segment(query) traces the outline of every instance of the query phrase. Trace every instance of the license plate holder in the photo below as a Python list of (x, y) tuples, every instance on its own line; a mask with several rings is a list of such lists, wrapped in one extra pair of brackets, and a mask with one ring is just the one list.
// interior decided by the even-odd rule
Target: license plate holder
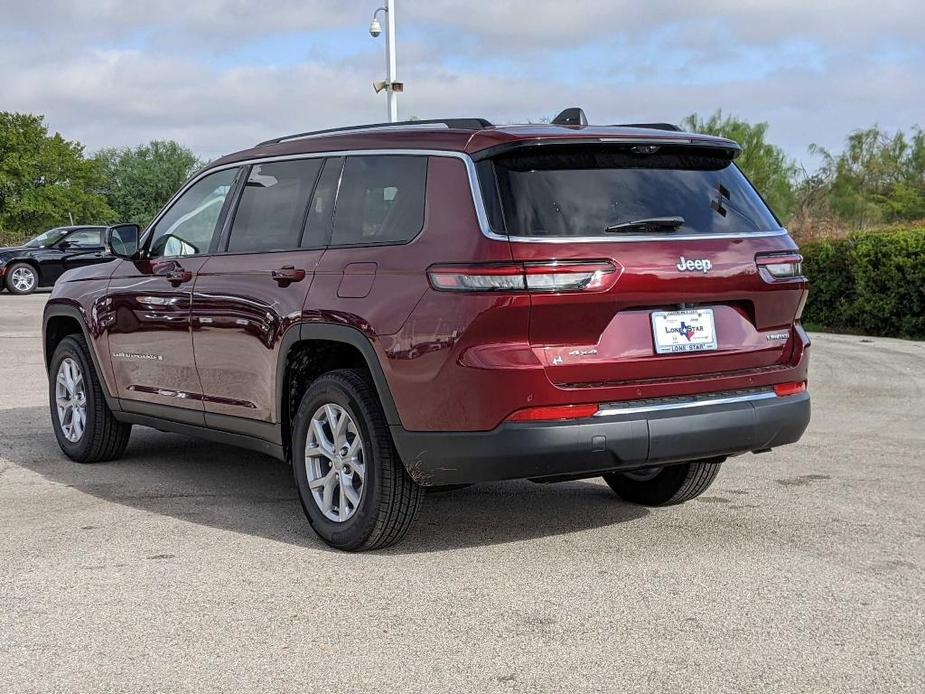
[(652, 312), (651, 317), (655, 351), (658, 354), (674, 354), (691, 352), (716, 351), (718, 347), (713, 310), (708, 308), (673, 311), (660, 311)]

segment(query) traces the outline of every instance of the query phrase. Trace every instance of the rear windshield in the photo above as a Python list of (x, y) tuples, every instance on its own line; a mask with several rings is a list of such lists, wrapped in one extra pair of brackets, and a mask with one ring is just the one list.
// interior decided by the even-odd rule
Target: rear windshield
[[(745, 233), (780, 229), (780, 224), (739, 169), (724, 154), (711, 150), (698, 151), (693, 147), (663, 146), (653, 152), (634, 151), (630, 146), (606, 147), (584, 146), (529, 148), (508, 153), (479, 164), (480, 182), (492, 226), (499, 232), (517, 236), (546, 237), (644, 235), (648, 233)], [(674, 229), (655, 225), (618, 229), (614, 227), (654, 218), (677, 218)]]

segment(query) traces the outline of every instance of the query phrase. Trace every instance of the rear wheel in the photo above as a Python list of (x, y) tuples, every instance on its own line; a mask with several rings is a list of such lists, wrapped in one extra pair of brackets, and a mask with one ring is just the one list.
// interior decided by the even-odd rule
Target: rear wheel
[(398, 542), (410, 527), (421, 502), (422, 489), (410, 478), (396, 452), (375, 390), (360, 370), (344, 369), (330, 372), (318, 378), (304, 395), (293, 423), (292, 455), (295, 480), (304, 511), (313, 529), (329, 546), (348, 551), (358, 551), (384, 548)]
[(619, 497), (630, 502), (650, 506), (663, 506), (679, 504), (697, 497), (707, 490), (719, 473), (724, 457), (661, 467), (655, 467), (632, 471), (610, 473), (603, 476), (604, 480)]
[(7, 288), (11, 293), (21, 295), (30, 294), (35, 291), (38, 285), (38, 274), (34, 267), (27, 263), (15, 263), (7, 270), (6, 283)]
[(129, 441), (131, 425), (117, 421), (107, 405), (100, 381), (91, 361), (88, 346), (82, 336), (72, 335), (63, 339), (56, 348), (49, 366), (49, 390), (50, 410), (55, 436), (63, 452), (75, 462), (90, 463), (116, 459), (122, 455)]

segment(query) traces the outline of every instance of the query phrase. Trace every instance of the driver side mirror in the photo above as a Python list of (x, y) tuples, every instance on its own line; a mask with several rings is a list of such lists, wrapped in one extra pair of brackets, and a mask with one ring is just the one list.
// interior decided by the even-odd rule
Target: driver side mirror
[(119, 258), (130, 260), (134, 259), (139, 249), (141, 230), (139, 224), (119, 224), (108, 228), (106, 234), (106, 244), (107, 248), (111, 254)]

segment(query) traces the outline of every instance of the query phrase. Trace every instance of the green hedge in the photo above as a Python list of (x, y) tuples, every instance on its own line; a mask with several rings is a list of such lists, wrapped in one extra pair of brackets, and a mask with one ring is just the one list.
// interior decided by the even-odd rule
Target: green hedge
[(805, 273), (810, 281), (810, 293), (803, 315), (804, 323), (838, 331), (857, 331), (871, 335), (925, 338), (925, 228), (907, 230), (855, 232), (843, 239), (819, 241), (802, 246)]

